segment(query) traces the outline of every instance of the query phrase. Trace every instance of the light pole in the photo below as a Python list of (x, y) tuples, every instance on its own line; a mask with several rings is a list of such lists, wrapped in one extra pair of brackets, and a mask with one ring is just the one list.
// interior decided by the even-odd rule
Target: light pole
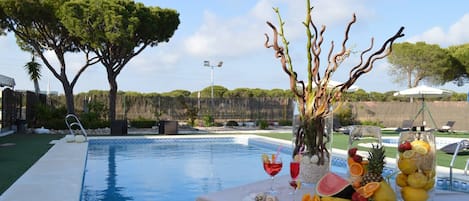
[(223, 64), (223, 61), (221, 61), (216, 65), (210, 65), (210, 62), (206, 60), (205, 62), (204, 60), (204, 66), (206, 67), (210, 67), (211, 69), (211, 105), (210, 112), (213, 119), (213, 110), (214, 104), (213, 100), (214, 96), (214, 89), (213, 91), (214, 83), (214, 67), (218, 67), (221, 68)]

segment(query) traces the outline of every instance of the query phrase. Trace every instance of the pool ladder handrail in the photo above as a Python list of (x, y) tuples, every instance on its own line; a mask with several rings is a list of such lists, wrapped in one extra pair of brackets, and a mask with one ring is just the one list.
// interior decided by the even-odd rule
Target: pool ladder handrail
[[(87, 141), (87, 135), (86, 131), (82, 125), (79, 119), (76, 115), (72, 114), (68, 114), (67, 116), (66, 114), (65, 121), (67, 126), (70, 132), (70, 134), (75, 135), (75, 134), (72, 128), (74, 126), (78, 126), (83, 134), (85, 138), (85, 141)], [(70, 123), (69, 120), (69, 119), (71, 119), (74, 121)]]
[[(469, 141), (467, 140), (460, 140), (462, 141), (458, 142), (454, 152), (453, 155), (452, 159), (450, 163), (450, 170), (449, 179), (450, 185), (449, 183), (449, 188), (450, 192), (452, 190), (453, 180), (453, 169), (454, 163), (458, 154), (459, 150), (462, 144), (465, 148), (468, 148), (469, 146)], [(467, 175), (467, 171), (468, 165), (467, 163), (464, 172), (464, 174)]]

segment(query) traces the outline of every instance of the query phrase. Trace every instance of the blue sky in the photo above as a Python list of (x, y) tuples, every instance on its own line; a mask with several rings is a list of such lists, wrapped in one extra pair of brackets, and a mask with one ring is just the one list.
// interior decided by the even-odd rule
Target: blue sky
[[(278, 7), (286, 24), (286, 35), (291, 44), (290, 49), (294, 67), (302, 78), (305, 74), (304, 28), (301, 23), (304, 19), (305, 11), (304, 0), (208, 0), (191, 2), (180, 0), (141, 0), (145, 5), (172, 8), (180, 13), (181, 24), (170, 41), (152, 48), (148, 48), (129, 63), (117, 78), (119, 90), (145, 92), (166, 92), (178, 89), (197, 91), (211, 85), (211, 69), (203, 66), (203, 61), (208, 60), (213, 64), (223, 61), (223, 67), (214, 69), (214, 83), (232, 89), (243, 87), (269, 89), (277, 88), (288, 89), (288, 77), (281, 69), (280, 64), (274, 57), (272, 50), (264, 48), (264, 33), (272, 34), (265, 22), (269, 21), (278, 24), (272, 7)], [(423, 41), (444, 47), (469, 43), (469, 2), (457, 0), (448, 1), (434, 0), (419, 1), (401, 0), (386, 1), (366, 0), (328, 0), (311, 2), (314, 7), (313, 18), (317, 25), (326, 25), (325, 41), (323, 47), (324, 55), (328, 52), (331, 39), (337, 44), (343, 40), (344, 29), (352, 14), (356, 12), (357, 20), (350, 33), (349, 47), (356, 51), (364, 49), (369, 45), (371, 37), (375, 37), (375, 48), (379, 47), (386, 38), (393, 35), (401, 26), (405, 27), (405, 36), (396, 42), (410, 42)], [(30, 55), (20, 51), (15, 42), (14, 36), (10, 32), (7, 36), (0, 37), (0, 74), (15, 78), (17, 89), (33, 90), (33, 83), (28, 77), (23, 67), (30, 59)], [(405, 85), (392, 82), (392, 78), (388, 72), (389, 65), (385, 60), (376, 63), (373, 70), (359, 79), (355, 84), (366, 91), (383, 92), (406, 89)], [(101, 65), (94, 65), (84, 72), (74, 89), (74, 93), (84, 92), (95, 89), (104, 90), (109, 89), (104, 69)], [(44, 68), (40, 88), (45, 91), (50, 85), (50, 90), (64, 93), (60, 82)], [(358, 54), (352, 54), (333, 76), (333, 80), (345, 81), (351, 66), (356, 63)], [(67, 55), (68, 73), (70, 80), (83, 61), (81, 55)], [(434, 86), (460, 92), (469, 92), (469, 84), (459, 88), (452, 83), (442, 86)]]

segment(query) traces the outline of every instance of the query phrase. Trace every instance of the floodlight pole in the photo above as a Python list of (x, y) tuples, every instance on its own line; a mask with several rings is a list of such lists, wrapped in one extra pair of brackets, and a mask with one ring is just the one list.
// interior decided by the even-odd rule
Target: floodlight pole
[(213, 119), (213, 113), (214, 103), (213, 98), (214, 100), (214, 67), (218, 67), (221, 68), (223, 64), (223, 61), (221, 61), (216, 65), (210, 65), (210, 62), (206, 60), (205, 62), (204, 60), (204, 66), (206, 67), (210, 67), (211, 69), (211, 105), (210, 112)]

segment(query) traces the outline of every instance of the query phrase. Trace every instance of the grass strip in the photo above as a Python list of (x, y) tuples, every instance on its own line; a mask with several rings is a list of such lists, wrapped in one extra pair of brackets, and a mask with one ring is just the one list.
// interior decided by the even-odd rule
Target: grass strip
[(4, 137), (0, 137), (0, 145), (7, 145), (5, 146), (0, 146), (0, 195), (4, 192), (41, 157), (53, 146), (49, 142), (63, 137), (63, 135), (50, 135), (28, 134), (12, 134)]

